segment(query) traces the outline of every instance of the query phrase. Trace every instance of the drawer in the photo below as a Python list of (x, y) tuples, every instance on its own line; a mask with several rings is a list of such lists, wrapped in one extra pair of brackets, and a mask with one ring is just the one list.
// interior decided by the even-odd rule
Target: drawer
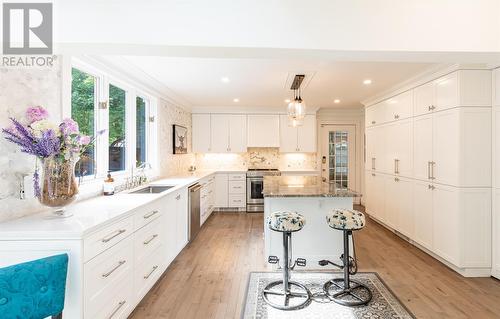
[(246, 205), (246, 195), (244, 194), (229, 194), (229, 207), (245, 207)]
[(238, 181), (242, 180), (242, 181), (246, 180), (246, 174), (244, 173), (230, 173), (232, 174), (228, 174), (228, 180), (231, 181)]
[(245, 194), (246, 192), (246, 181), (229, 181), (228, 184), (228, 193), (231, 194)]
[(143, 228), (138, 231), (134, 234), (134, 246), (135, 262), (142, 262), (143, 259), (160, 246), (163, 240), (163, 236), (161, 219), (157, 219)]
[(100, 308), (96, 309), (85, 309), (85, 319), (116, 319), (127, 318), (129, 314), (133, 311), (135, 303), (135, 299), (133, 291), (133, 282), (132, 278), (128, 278), (117, 285), (112, 292), (108, 295), (108, 299), (104, 302)]
[(163, 246), (159, 246), (157, 249), (152, 251), (149, 256), (143, 260), (143, 262), (137, 264), (134, 274), (134, 291), (136, 292), (136, 296), (139, 300), (142, 299), (159, 278), (164, 270), (164, 267), (162, 255)]
[[(83, 280), (84, 288), (84, 301), (85, 313), (90, 313), (107, 312), (106, 307), (110, 302), (111, 298), (117, 293), (116, 288), (124, 282), (128, 282), (128, 286), (133, 285), (131, 278), (133, 275), (133, 244), (132, 237), (129, 237), (90, 261), (84, 265), (84, 276)], [(99, 318), (97, 316), (88, 318)]]
[(84, 239), (84, 262), (86, 262), (93, 258), (107, 249), (113, 246), (128, 236), (132, 234), (133, 228), (133, 215), (106, 227), (105, 228), (90, 235), (88, 238)]
[(162, 211), (161, 202), (156, 201), (138, 209), (134, 216), (134, 225), (135, 231), (143, 227), (154, 220), (161, 216)]

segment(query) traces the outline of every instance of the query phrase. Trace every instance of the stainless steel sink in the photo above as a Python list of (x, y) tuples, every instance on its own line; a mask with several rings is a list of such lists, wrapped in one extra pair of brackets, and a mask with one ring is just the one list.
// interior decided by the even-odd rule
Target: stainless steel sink
[(131, 194), (156, 194), (161, 193), (174, 187), (176, 186), (148, 186), (143, 188), (142, 188), (132, 192), (129, 193)]

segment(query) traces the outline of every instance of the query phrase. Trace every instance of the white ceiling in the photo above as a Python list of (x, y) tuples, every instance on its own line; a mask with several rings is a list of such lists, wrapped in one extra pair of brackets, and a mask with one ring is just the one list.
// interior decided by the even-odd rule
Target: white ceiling
[[(130, 56), (124, 58), (136, 66), (190, 103), (194, 107), (278, 107), (287, 105), (284, 100), (292, 97), (289, 80), (295, 74), (302, 73), (306, 74), (305, 85), (302, 96), (308, 106), (316, 108), (341, 107), (361, 107), (360, 101), (381, 92), (430, 68), (435, 64), (417, 63), (360, 62), (343, 62), (314, 59), (303, 60), (257, 59), (191, 58), (157, 57), (143, 56)], [(373, 81), (371, 85), (365, 85), (361, 82), (367, 78)], [(229, 78), (229, 82), (225, 83), (221, 81), (222, 76)], [(333, 99), (340, 99), (341, 103), (335, 104)], [(239, 99), (238, 103), (232, 102), (235, 98)]]

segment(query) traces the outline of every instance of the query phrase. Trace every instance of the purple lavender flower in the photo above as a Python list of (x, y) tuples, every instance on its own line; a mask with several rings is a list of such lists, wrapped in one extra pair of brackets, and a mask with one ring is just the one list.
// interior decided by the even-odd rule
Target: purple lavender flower
[(55, 131), (51, 130), (46, 130), (43, 134), (41, 138), (37, 140), (36, 147), (38, 156), (45, 158), (50, 156), (59, 154), (61, 149), (60, 139), (56, 135)]
[(79, 126), (77, 122), (72, 119), (68, 118), (67, 118), (63, 120), (63, 121), (60, 125), (61, 132), (65, 135), (74, 134), (78, 134), (79, 132)]
[(26, 117), (29, 123), (30, 124), (37, 121), (47, 119), (49, 116), (48, 111), (44, 108), (40, 106), (32, 106), (34, 107), (29, 107), (26, 112)]

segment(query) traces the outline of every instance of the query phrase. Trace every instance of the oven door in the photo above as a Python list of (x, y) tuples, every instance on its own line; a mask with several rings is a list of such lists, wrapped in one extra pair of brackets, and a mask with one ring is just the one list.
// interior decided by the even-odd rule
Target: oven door
[(263, 204), (264, 202), (264, 198), (262, 193), (263, 189), (263, 177), (247, 177), (247, 204)]

